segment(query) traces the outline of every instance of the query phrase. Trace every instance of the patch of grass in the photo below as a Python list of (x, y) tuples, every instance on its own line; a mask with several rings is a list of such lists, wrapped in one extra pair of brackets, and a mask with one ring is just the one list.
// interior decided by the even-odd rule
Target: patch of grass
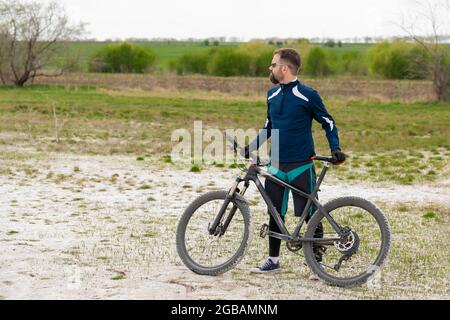
[(165, 155), (162, 157), (162, 161), (165, 163), (173, 164), (173, 163), (172, 159), (170, 155)]
[(9, 168), (0, 168), (0, 175), (14, 175), (14, 172)]
[(144, 184), (140, 186), (139, 189), (141, 190), (145, 190), (152, 189), (152, 186), (148, 184)]
[(142, 156), (138, 156), (136, 159), (136, 161), (143, 161), (146, 159)]
[(428, 219), (432, 219), (436, 218), (436, 213), (431, 211), (426, 212), (423, 216), (423, 218)]
[(63, 174), (58, 174), (55, 179), (55, 183), (60, 183), (69, 179), (70, 177), (71, 179), (71, 176)]
[(16, 234), (20, 233), (19, 232), (14, 230), (11, 230), (6, 233), (8, 236)]
[(158, 232), (154, 231), (149, 231), (143, 234), (144, 237), (153, 238), (157, 237), (159, 234)]
[(198, 173), (201, 172), (201, 168), (197, 165), (193, 165), (190, 170), (190, 172)]
[(112, 175), (110, 179), (110, 182), (114, 184), (115, 182), (116, 184), (118, 177), (119, 179), (119, 174), (116, 173)]
[[(406, 156), (409, 150), (399, 150), (394, 152), (376, 153), (368, 153), (358, 157), (358, 162), (362, 166), (356, 166), (354, 160), (349, 162), (338, 168), (334, 168), (329, 172), (333, 176), (342, 178), (343, 167), (346, 167), (350, 174), (343, 176), (348, 180), (365, 180), (398, 184), (409, 185), (421, 182), (432, 182), (438, 179), (444, 179), (450, 175), (450, 169), (448, 163), (445, 159), (435, 162), (429, 162), (425, 156), (419, 159), (414, 159), (414, 161), (402, 161), (401, 158)], [(445, 151), (440, 149), (435, 152), (442, 155)], [(423, 153), (415, 150), (419, 154)]]
[(119, 274), (121, 275), (117, 275), (111, 278), (111, 280), (118, 281), (118, 280), (122, 280), (126, 279), (126, 276), (124, 275)]
[(407, 185), (412, 185), (415, 179), (414, 176), (407, 174), (409, 175), (399, 176), (394, 178), (394, 182), (395, 181), (400, 184)]

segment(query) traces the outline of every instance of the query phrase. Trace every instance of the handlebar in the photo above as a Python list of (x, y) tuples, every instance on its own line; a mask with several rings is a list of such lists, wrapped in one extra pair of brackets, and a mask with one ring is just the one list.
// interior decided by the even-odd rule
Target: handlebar
[(336, 159), (328, 157), (318, 156), (313, 156), (309, 159), (312, 160), (321, 161), (331, 163), (335, 165), (339, 165), (340, 164), (344, 162), (337, 162)]

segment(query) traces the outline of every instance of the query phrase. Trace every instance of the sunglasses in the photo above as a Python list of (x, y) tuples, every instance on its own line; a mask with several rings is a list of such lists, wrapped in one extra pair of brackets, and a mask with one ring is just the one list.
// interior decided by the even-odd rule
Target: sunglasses
[(286, 64), (272, 63), (271, 63), (269, 67), (275, 68), (277, 65), (280, 66), (288, 66)]

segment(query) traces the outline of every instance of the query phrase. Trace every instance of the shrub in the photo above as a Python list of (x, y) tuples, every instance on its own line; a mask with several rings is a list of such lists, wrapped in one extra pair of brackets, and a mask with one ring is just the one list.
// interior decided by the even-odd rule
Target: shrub
[(341, 62), (340, 66), (341, 68), (341, 72), (345, 74), (356, 75), (368, 75), (368, 67), (363, 55), (357, 51), (348, 51), (343, 54), (341, 58)]
[(274, 50), (273, 46), (268, 45), (262, 42), (253, 41), (239, 45), (238, 52), (250, 57), (250, 69), (248, 75), (253, 76), (267, 76), (269, 71), (268, 70), (273, 54)]
[(417, 45), (411, 44), (401, 41), (395, 41), (393, 42), (384, 42), (376, 45), (369, 50), (369, 60), (370, 70), (375, 74), (390, 79), (422, 79), (426, 78), (428, 74), (426, 66), (429, 60), (426, 52)]
[(410, 48), (408, 56), (409, 58), (409, 65), (407, 77), (410, 79), (427, 79), (430, 75), (430, 69), (428, 64), (431, 62), (431, 58), (426, 50), (419, 45), (415, 45)]
[(156, 57), (152, 50), (142, 48), (126, 43), (122, 44), (118, 44), (110, 45), (102, 49), (94, 55), (89, 64), (89, 71), (94, 72), (125, 73), (143, 73), (155, 64)]
[(270, 49), (266, 49), (266, 50), (259, 52), (259, 53), (254, 59), (253, 65), (254, 67), (254, 76), (267, 76), (269, 73), (268, 69), (273, 57), (273, 51), (275, 50)]
[(207, 74), (208, 70), (208, 62), (210, 59), (210, 54), (208, 53), (206, 54), (186, 54), (181, 57), (176, 61), (171, 64), (170, 68), (176, 71), (178, 75), (187, 74), (192, 74), (190, 73), (199, 74)]
[(318, 47), (313, 47), (307, 55), (306, 60), (304, 67), (305, 73), (311, 76), (326, 76), (332, 73), (331, 67), (328, 61), (327, 62), (327, 57), (325, 52), (322, 48)]
[(245, 53), (242, 53), (232, 49), (227, 48), (218, 51), (214, 54), (209, 62), (208, 67), (209, 74), (217, 76), (248, 76), (250, 73), (250, 67), (251, 57)]

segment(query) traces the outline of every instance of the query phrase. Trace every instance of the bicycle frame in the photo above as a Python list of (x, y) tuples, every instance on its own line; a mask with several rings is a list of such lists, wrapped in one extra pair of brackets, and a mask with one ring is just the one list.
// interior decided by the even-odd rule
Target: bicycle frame
[[(291, 242), (312, 242), (327, 245), (332, 245), (335, 241), (339, 241), (347, 232), (337, 224), (331, 216), (319, 202), (316, 198), (321, 184), (329, 168), (330, 164), (326, 163), (318, 179), (315, 187), (312, 193), (308, 194), (285, 182), (259, 167), (254, 164), (250, 165), (244, 178), (238, 177), (228, 193), (227, 197), (224, 202), (209, 230), (210, 234), (219, 235), (223, 235), (232, 219), (237, 209), (235, 205), (233, 206), (219, 233), (217, 229), (230, 202), (236, 197), (236, 193), (243, 196), (248, 188), (250, 180), (254, 183), (266, 203), (270, 214), (274, 219), (281, 233), (277, 233), (269, 231), (269, 236)], [(278, 184), (307, 199), (307, 203), (300, 217), (300, 220), (291, 236), (289, 232), (261, 182), (257, 176), (262, 176)], [(340, 238), (306, 238), (300, 237), (300, 232), (302, 227), (305, 222), (310, 208), (314, 204), (317, 208), (327, 219)], [(244, 181), (244, 188), (241, 192), (237, 186)]]

